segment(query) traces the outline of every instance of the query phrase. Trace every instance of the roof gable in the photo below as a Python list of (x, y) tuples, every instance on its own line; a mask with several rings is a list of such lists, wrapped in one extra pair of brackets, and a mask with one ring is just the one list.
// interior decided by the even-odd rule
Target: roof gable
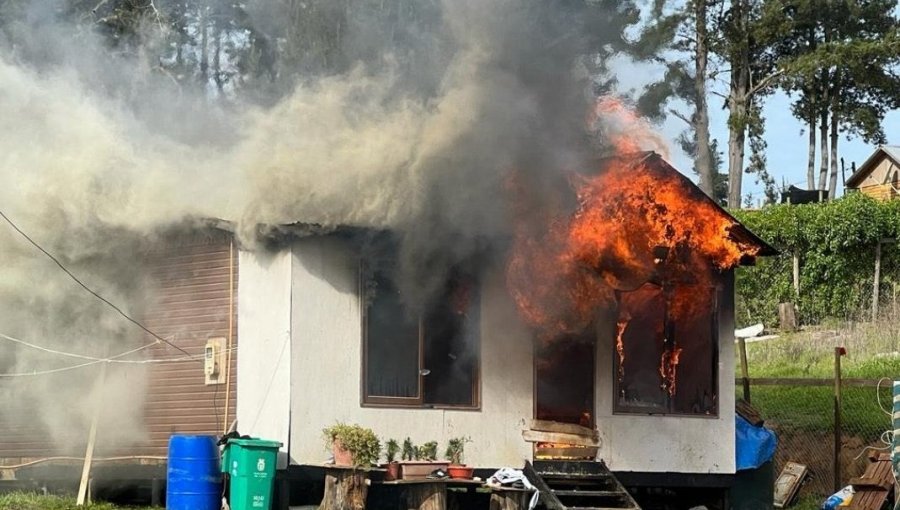
[(896, 146), (890, 146), (882, 145), (877, 148), (857, 170), (854, 174), (849, 177), (846, 182), (846, 187), (851, 188), (855, 188), (875, 169), (882, 160), (886, 158), (892, 160), (894, 164), (900, 166), (900, 147)]

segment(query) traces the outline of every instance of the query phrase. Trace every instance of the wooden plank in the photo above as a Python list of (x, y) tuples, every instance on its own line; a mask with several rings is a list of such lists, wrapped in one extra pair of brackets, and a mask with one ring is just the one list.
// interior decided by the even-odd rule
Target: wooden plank
[(548, 510), (567, 510), (561, 502), (553, 493), (550, 488), (539, 474), (535, 470), (531, 462), (526, 461), (523, 471), (526, 477), (540, 492), (540, 500)]
[[(835, 381), (831, 378), (749, 378), (750, 385), (769, 386), (812, 386), (833, 387)], [(875, 379), (851, 378), (842, 378), (842, 385), (845, 387), (877, 387), (879, 381)], [(735, 383), (739, 385), (743, 382), (741, 378), (736, 378)]]
[(88, 501), (90, 496), (88, 487), (92, 465), (96, 436), (101, 406), (101, 391), (105, 381), (108, 363), (105, 362), (101, 364), (100, 372), (95, 386), (96, 396), (95, 395), (94, 410), (89, 435), (76, 502), (76, 506), (84, 506)]
[(598, 439), (590, 438), (579, 435), (565, 433), (547, 432), (531, 430), (523, 430), (522, 435), (526, 442), (541, 443), (550, 443), (590, 447), (599, 447), (600, 443)]
[(754, 426), (759, 426), (763, 425), (764, 421), (761, 417), (759, 412), (756, 409), (743, 399), (738, 399), (735, 404), (736, 412), (739, 415)]
[(600, 448), (594, 447), (575, 447), (567, 448), (561, 447), (559, 448), (541, 448), (537, 449), (537, 457), (545, 459), (595, 459)]
[(536, 431), (572, 434), (595, 439), (599, 439), (599, 431), (597, 430), (575, 424), (565, 423), (543, 420), (532, 420), (530, 429)]

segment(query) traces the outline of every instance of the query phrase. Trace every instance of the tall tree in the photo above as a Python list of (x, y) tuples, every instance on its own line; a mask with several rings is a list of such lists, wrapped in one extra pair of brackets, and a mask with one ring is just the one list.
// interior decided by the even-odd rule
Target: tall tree
[(759, 96), (770, 91), (780, 73), (777, 67), (777, 56), (774, 52), (766, 23), (765, 11), (761, 0), (731, 0), (719, 18), (718, 30), (720, 35), (712, 49), (729, 69), (729, 89), (725, 101), (729, 114), (728, 122), (729, 134), (728, 161), (729, 186), (728, 207), (739, 208), (741, 204), (745, 151), (748, 132), (752, 124), (761, 122), (758, 116), (759, 109), (753, 107)]
[[(709, 7), (720, 0), (689, 0), (672, 12), (664, 12), (665, 2), (657, 1), (654, 6), (652, 20), (645, 28), (636, 44), (636, 53), (640, 58), (661, 63), (667, 67), (663, 80), (647, 85), (637, 102), (639, 112), (652, 119), (661, 120), (668, 112), (685, 122), (687, 131), (682, 138), (691, 142), (681, 148), (689, 147), (700, 188), (711, 197), (715, 196), (717, 181), (713, 147), (710, 140), (708, 97), (710, 42), (710, 23)], [(682, 99), (691, 106), (691, 113), (686, 115), (667, 107), (671, 99)]]
[[(833, 2), (825, 0), (768, 0), (789, 13), (781, 35), (781, 46), (792, 49), (784, 61), (787, 76), (781, 85), (789, 92), (796, 92), (799, 96), (792, 108), (794, 115), (810, 125), (808, 186), (828, 191), (830, 198), (836, 196), (839, 153), (839, 135), (841, 131), (860, 137), (869, 143), (883, 143), (885, 138), (881, 123), (886, 112), (900, 104), (898, 88), (897, 66), (900, 61), (900, 48), (898, 44), (898, 22), (894, 2), (885, 0)], [(818, 185), (814, 181), (815, 138), (812, 132), (818, 127), (820, 159)]]

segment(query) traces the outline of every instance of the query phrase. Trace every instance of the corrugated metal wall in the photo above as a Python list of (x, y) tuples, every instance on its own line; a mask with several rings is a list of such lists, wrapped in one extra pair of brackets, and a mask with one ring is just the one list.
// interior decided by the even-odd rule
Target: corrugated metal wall
[[(135, 402), (143, 401), (143, 415), (134, 417), (139, 430), (117, 435), (118, 423), (99, 423), (96, 455), (101, 456), (166, 456), (168, 437), (175, 433), (220, 435), (235, 417), (237, 349), (237, 249), (231, 252), (231, 235), (219, 230), (171, 238), (145, 257), (154, 284), (148, 293), (153, 296), (140, 319), (148, 328), (187, 351), (199, 360), (110, 367), (107, 383), (124, 385), (114, 391), (129, 397), (133, 390)], [(15, 464), (20, 461), (60, 455), (83, 456), (87, 432), (76, 426), (69, 431), (55, 427), (52, 438), (45, 425), (46, 417), (11, 391), (0, 395), (7, 412), (0, 414), (0, 466)], [(232, 333), (230, 376), (230, 388), (226, 395), (226, 384), (206, 386), (202, 360), (206, 340), (213, 337), (228, 338), (230, 329)], [(182, 359), (186, 356), (176, 349), (161, 343), (144, 351), (143, 359)], [(74, 372), (41, 376), (40, 384), (64, 389)], [(64, 421), (68, 412), (72, 417), (89, 412), (73, 401), (69, 410), (62, 400), (59, 415)], [(84, 379), (93, 381), (99, 371), (95, 365), (75, 372)], [(147, 334), (137, 345), (149, 344), (154, 339)], [(105, 409), (104, 414), (115, 415), (116, 409)]]

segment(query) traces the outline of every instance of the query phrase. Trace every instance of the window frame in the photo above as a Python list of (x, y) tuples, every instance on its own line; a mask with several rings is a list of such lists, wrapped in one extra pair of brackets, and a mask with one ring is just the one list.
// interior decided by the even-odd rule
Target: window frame
[(645, 408), (639, 409), (619, 404), (619, 387), (620, 383), (615, 375), (618, 370), (618, 358), (615, 354), (616, 342), (616, 335), (612, 334), (612, 364), (612, 414), (618, 416), (651, 416), (662, 417), (666, 416), (684, 418), (711, 419), (716, 420), (721, 416), (720, 381), (719, 365), (721, 345), (720, 316), (722, 312), (721, 307), (721, 301), (722, 285), (714, 285), (710, 287), (712, 294), (712, 319), (710, 323), (712, 343), (711, 355), (712, 381), (712, 390), (715, 397), (715, 411), (710, 413), (694, 413), (673, 411), (673, 398), (666, 395), (666, 409), (649, 411)]
[[(467, 411), (481, 411), (482, 381), (481, 373), (482, 365), (481, 319), (479, 312), (478, 332), (475, 348), (477, 355), (472, 384), (472, 404), (455, 405), (447, 404), (430, 404), (425, 402), (425, 375), (423, 375), (425, 351), (425, 330), (424, 321), (421, 314), (418, 319), (418, 374), (417, 397), (369, 396), (367, 386), (369, 365), (368, 364), (369, 344), (367, 307), (365, 301), (365, 261), (360, 258), (358, 274), (358, 296), (360, 305), (361, 337), (360, 406), (373, 408), (414, 409), (443, 409)], [(480, 283), (476, 280), (476, 284), (479, 294), (479, 307), (481, 306), (480, 295)]]

